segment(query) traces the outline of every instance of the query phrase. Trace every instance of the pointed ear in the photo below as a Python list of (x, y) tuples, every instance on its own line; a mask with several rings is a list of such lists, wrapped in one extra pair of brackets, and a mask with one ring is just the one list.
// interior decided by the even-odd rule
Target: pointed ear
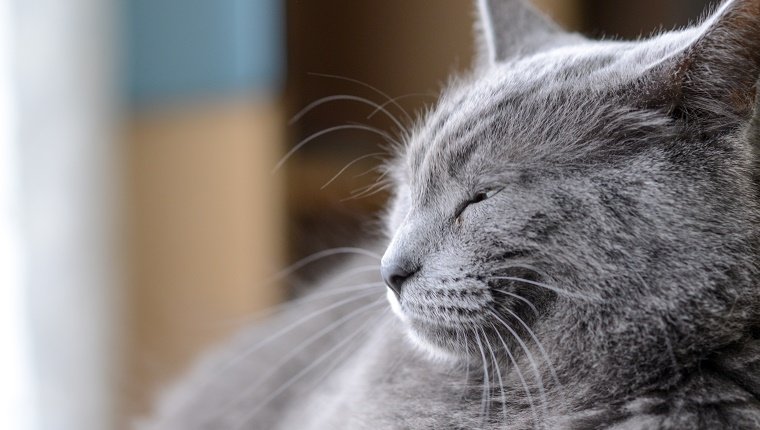
[(567, 34), (536, 9), (526, 0), (477, 0), (479, 20), (477, 30), (479, 42), (477, 64), (484, 65), (505, 61), (511, 58), (532, 53), (549, 44), (559, 36)]
[(696, 29), (693, 37), (686, 46), (655, 66), (647, 76), (647, 92), (656, 103), (664, 102), (673, 114), (698, 123), (706, 129), (721, 128), (750, 120), (754, 114), (758, 79), (760, 75), (760, 0), (727, 0)]

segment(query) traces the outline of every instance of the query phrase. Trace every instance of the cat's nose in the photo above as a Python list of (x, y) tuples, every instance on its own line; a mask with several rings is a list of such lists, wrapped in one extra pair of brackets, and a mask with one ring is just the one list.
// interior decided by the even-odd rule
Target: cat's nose
[(408, 269), (401, 265), (395, 262), (389, 262), (391, 263), (381, 265), (381, 275), (386, 284), (395, 294), (397, 298), (400, 301), (403, 283), (418, 270), (414, 269)]

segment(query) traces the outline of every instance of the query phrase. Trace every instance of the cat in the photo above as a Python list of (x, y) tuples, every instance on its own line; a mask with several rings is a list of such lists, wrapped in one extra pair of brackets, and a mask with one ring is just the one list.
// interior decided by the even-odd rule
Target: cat
[(385, 171), (395, 184), (385, 218), (386, 240), (355, 250), (356, 257), (325, 280), (321, 286), (264, 324), (246, 330), (206, 360), (163, 401), (152, 430), (332, 429), (760, 429), (760, 215), (760, 122), (756, 92), (760, 68), (760, 0), (726, 0), (698, 25), (636, 41), (595, 41), (562, 30), (526, 3), (513, 0), (483, 0), (478, 3), (478, 55), (470, 73), (453, 80), (435, 105), (409, 133)]

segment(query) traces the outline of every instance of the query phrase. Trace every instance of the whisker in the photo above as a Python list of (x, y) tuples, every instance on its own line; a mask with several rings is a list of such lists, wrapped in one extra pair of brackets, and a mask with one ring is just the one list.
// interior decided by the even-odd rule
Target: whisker
[(327, 128), (327, 129), (314, 133), (300, 141), (284, 155), (272, 170), (272, 174), (276, 173), (297, 151), (310, 142), (326, 134), (343, 130), (354, 130), (367, 131), (381, 136), (388, 142), (397, 145), (399, 145), (390, 135), (373, 127), (356, 124), (345, 124)]
[(488, 365), (486, 359), (485, 353), (478, 332), (473, 330), (476, 340), (479, 349), (481, 354), (483, 367), (483, 391), (481, 401), (481, 417), (482, 421), (486, 420), (489, 413), (489, 405), (488, 403), (490, 395), (489, 396), (490, 390), (489, 378)]
[(382, 304), (382, 299), (360, 307), (334, 321), (309, 337), (309, 339), (301, 343), (278, 360), (279, 365), (271, 368), (263, 375), (258, 378), (258, 381), (250, 385), (244, 390), (238, 393), (237, 401), (234, 399), (226, 405), (222, 405), (220, 409), (226, 411), (232, 406), (256, 392), (264, 382), (279, 371), (281, 366), (290, 361), (301, 353), (314, 343), (352, 319), (357, 317), (367, 310)]
[(399, 129), (403, 129), (404, 127), (398, 119), (380, 105), (366, 98), (352, 95), (335, 95), (323, 97), (309, 104), (293, 116), (288, 123), (288, 125), (292, 125), (314, 108), (326, 103), (343, 100), (360, 102), (375, 108), (374, 112), (379, 111), (385, 114)]
[(301, 259), (263, 281), (262, 284), (266, 285), (283, 279), (302, 268), (312, 263), (328, 257), (338, 255), (351, 254), (367, 256), (380, 261), (382, 256), (374, 252), (362, 248), (354, 247), (337, 247), (316, 252)]
[(525, 328), (529, 335), (532, 339), (539, 349), (542, 355), (544, 360), (548, 366), (552, 377), (557, 385), (558, 390), (561, 394), (564, 401), (564, 392), (563, 387), (559, 379), (554, 366), (542, 344), (531, 328), (527, 325), (523, 319), (519, 317), (516, 313), (509, 309), (505, 308), (506, 311), (512, 316)]
[[(340, 366), (351, 354), (356, 352), (361, 345), (361, 343), (353, 348), (349, 345), (334, 358), (331, 363), (323, 372), (320, 376), (314, 379), (313, 383), (309, 386), (307, 391), (320, 386), (322, 382), (332, 374), (338, 366)], [(387, 308), (382, 311), (379, 317), (380, 319), (391, 311)], [(372, 325), (364, 325), (360, 330), (364, 332)], [(387, 325), (388, 321), (387, 319), (383, 324), (383, 326)]]
[(366, 154), (362, 156), (356, 158), (347, 164), (336, 174), (328, 181), (322, 185), (320, 189), (324, 189), (332, 183), (348, 169), (353, 165), (358, 162), (368, 158), (384, 155), (386, 153), (380, 152), (376, 152), (374, 153)]
[(373, 282), (347, 286), (330, 288), (324, 291), (319, 291), (307, 294), (301, 297), (286, 301), (279, 305), (273, 307), (276, 308), (288, 309), (296, 306), (321, 300), (337, 295), (354, 292), (362, 291), (385, 286), (384, 282)]
[[(464, 374), (464, 382), (462, 386), (461, 398), (464, 402), (468, 397), (469, 391), (473, 384), (471, 384), (471, 360), (467, 359), (458, 361), (458, 365), (463, 366)], [(465, 331), (460, 329), (459, 327), (454, 327), (455, 344), (468, 346), (470, 342)], [(457, 367), (451, 367), (452, 372), (456, 371)]]
[(246, 356), (252, 353), (286, 333), (315, 317), (323, 314), (329, 311), (344, 305), (350, 303), (377, 293), (378, 292), (373, 290), (364, 292), (331, 304), (307, 315), (290, 324), (259, 342), (245, 349), (241, 355)]
[(367, 195), (368, 193), (373, 192), (389, 185), (389, 181), (379, 181), (372, 184), (353, 191), (350, 197), (353, 198), (360, 198)]
[(404, 115), (406, 119), (410, 122), (412, 122), (412, 119), (408, 112), (390, 96), (386, 93), (371, 85), (362, 81), (355, 79), (337, 75), (311, 72), (310, 75), (334, 79), (342, 80), (360, 85), (370, 89), (380, 95), (384, 97), (397, 107)]
[(353, 178), (358, 178), (366, 175), (372, 172), (382, 172), (380, 176), (383, 176), (384, 171), (381, 165), (376, 165), (364, 171), (353, 176)]
[(523, 350), (524, 350), (533, 370), (539, 389), (542, 400), (542, 409), (544, 409), (544, 414), (548, 416), (548, 402), (542, 377), (538, 366), (530, 350), (514, 329), (513, 329), (495, 312), (491, 310), (490, 312), (510, 333), (515, 339)]
[(218, 369), (217, 374), (222, 372), (249, 356), (264, 346), (268, 344), (291, 331), (302, 324), (316, 317), (339, 307), (378, 293), (375, 291), (367, 291), (339, 301), (311, 313), (295, 321), (260, 341), (246, 348), (238, 355), (229, 359), (222, 367)]
[(359, 200), (357, 199), (367, 198), (379, 193), (385, 191), (389, 189), (391, 185), (390, 183), (386, 183), (381, 186), (377, 188), (370, 192), (367, 192), (353, 196), (348, 197), (341, 200), (341, 202), (353, 200)]
[[(467, 397), (468, 390), (470, 386), (470, 360), (466, 360), (465, 381), (463, 393), (463, 398)], [(457, 335), (459, 334), (459, 330), (457, 330)]]
[(258, 405), (245, 415), (235, 429), (243, 429), (256, 414), (266, 405), (285, 391), (296, 382), (330, 356), (336, 351), (344, 345), (360, 334), (362, 328), (380, 317), (366, 321), (353, 333), (345, 337), (338, 343), (332, 347), (320, 357), (301, 370), (264, 399), (258, 403)]
[(361, 187), (352, 191), (351, 194), (352, 197), (358, 197), (371, 191), (378, 187), (384, 186), (390, 183), (390, 179), (384, 179), (385, 173), (384, 173), (379, 176), (377, 180), (371, 184)]
[(503, 338), (493, 323), (491, 323), (497, 336), (502, 344), (507, 355), (515, 369), (516, 372), (523, 386), (530, 407), (537, 424), (538, 423), (539, 417), (533, 399), (532, 394), (525, 378), (515, 359)]
[(375, 271), (379, 275), (380, 268), (379, 265), (365, 265), (356, 267), (343, 271), (338, 275), (330, 280), (330, 282), (336, 284), (345, 279), (349, 278), (354, 275), (370, 271)]
[(496, 358), (495, 354), (491, 345), (486, 335), (485, 330), (481, 327), (481, 332), (483, 335), (486, 346), (489, 351), (491, 356), (492, 362), (494, 366), (497, 378), (501, 395), (502, 411), (503, 419), (505, 422), (508, 416), (506, 406), (506, 397), (504, 388), (504, 384), (499, 364)]
[[(434, 94), (428, 93), (410, 93), (394, 97), (383, 103), (379, 106), (385, 108), (388, 104), (395, 103), (400, 100), (412, 97), (427, 97), (434, 98), (438, 97)], [(379, 112), (379, 109), (376, 109), (366, 117), (369, 119)]]
[(380, 175), (374, 183), (364, 186), (352, 191), (350, 196), (340, 201), (357, 199), (361, 198), (368, 197), (382, 191), (392, 185), (392, 181), (388, 178), (385, 178), (389, 172), (385, 171)]
[(248, 357), (253, 353), (265, 345), (282, 336), (304, 323), (329, 311), (339, 307), (364, 298), (377, 293), (374, 291), (368, 291), (342, 300), (320, 309), (309, 314), (288, 325), (275, 333), (260, 341), (246, 348), (238, 354), (225, 360), (219, 367), (208, 373), (198, 383), (199, 390), (204, 391), (210, 385), (219, 380), (219, 375), (227, 371), (236, 364)]
[(539, 315), (539, 312), (535, 305), (530, 301), (526, 298), (522, 296), (512, 292), (507, 291), (502, 289), (498, 289), (494, 288), (494, 290), (504, 294), (508, 295), (517, 299), (525, 303), (532, 309), (533, 313), (537, 316)]
[[(596, 296), (586, 295), (579, 293), (571, 292), (552, 286), (548, 284), (536, 281), (529, 280), (517, 277), (505, 276), (495, 276), (490, 279), (497, 279), (508, 280), (517, 282), (521, 282), (545, 288), (552, 291), (564, 296), (580, 299), (592, 302), (598, 302), (602, 300), (600, 297)], [(511, 266), (514, 267), (519, 267), (517, 266)]]
[[(239, 325), (250, 323), (267, 316), (288, 310), (297, 306), (314, 302), (342, 294), (361, 291), (373, 288), (383, 287), (386, 285), (382, 282), (374, 282), (370, 283), (365, 283), (342, 287), (338, 287), (330, 288), (324, 291), (320, 290), (294, 299), (287, 300), (279, 304), (268, 307), (255, 312), (242, 318), (230, 319), (226, 319), (219, 324), (222, 326), (228, 324)], [(377, 270), (376, 266), (371, 267)]]

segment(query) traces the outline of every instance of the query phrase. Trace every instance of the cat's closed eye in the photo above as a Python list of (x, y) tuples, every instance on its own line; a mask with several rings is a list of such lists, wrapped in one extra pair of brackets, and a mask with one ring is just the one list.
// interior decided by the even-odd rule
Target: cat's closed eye
[(461, 216), (464, 211), (470, 206), (491, 198), (500, 192), (503, 188), (492, 188), (488, 189), (482, 190), (473, 195), (470, 199), (461, 204), (458, 210), (457, 210), (455, 218), (458, 223), (461, 222)]
[(490, 189), (483, 190), (475, 194), (470, 202), (470, 204), (478, 203), (484, 200), (489, 199), (493, 197), (503, 190), (503, 188), (488, 188)]

